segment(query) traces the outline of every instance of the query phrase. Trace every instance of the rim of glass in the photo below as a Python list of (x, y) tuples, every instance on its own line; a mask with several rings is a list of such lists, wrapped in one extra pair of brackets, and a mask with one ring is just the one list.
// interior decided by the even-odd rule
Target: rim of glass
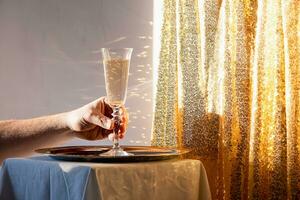
[(114, 51), (119, 50), (133, 50), (133, 48), (101, 48), (101, 50), (116, 50)]

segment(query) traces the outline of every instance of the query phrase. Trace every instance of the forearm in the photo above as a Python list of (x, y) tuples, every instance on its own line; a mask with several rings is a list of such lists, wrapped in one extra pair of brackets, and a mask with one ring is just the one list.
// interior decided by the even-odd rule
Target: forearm
[(4, 158), (8, 157), (28, 155), (28, 154), (33, 152), (34, 149), (51, 145), (56, 144), (72, 137), (71, 131), (68, 127), (66, 117), (67, 113), (62, 113), (60, 114), (54, 115), (31, 119), (23, 120), (14, 120), (4, 121), (0, 122), (0, 161)]

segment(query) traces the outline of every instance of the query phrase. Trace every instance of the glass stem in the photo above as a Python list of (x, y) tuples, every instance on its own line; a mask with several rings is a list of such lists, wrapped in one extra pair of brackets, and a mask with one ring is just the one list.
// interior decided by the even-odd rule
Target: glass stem
[(113, 131), (114, 135), (113, 142), (113, 149), (119, 149), (120, 147), (119, 143), (119, 139), (118, 135), (120, 127), (121, 120), (120, 111), (120, 107), (116, 106), (113, 107), (113, 112), (112, 114), (114, 122), (114, 126)]

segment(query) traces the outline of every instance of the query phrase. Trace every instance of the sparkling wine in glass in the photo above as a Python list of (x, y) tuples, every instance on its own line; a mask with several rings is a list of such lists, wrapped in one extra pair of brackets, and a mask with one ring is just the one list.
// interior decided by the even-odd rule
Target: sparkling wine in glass
[(114, 127), (113, 132), (114, 136), (113, 145), (112, 149), (105, 153), (100, 155), (107, 156), (128, 156), (133, 154), (128, 153), (121, 148), (119, 144), (118, 134), (120, 126), (121, 118), (121, 108), (125, 103), (127, 91), (128, 79), (129, 69), (131, 56), (133, 49), (131, 48), (122, 48), (118, 49), (108, 48), (103, 48), (102, 51), (104, 70), (106, 91), (107, 95), (106, 101), (108, 102), (113, 109), (113, 113), (112, 114), (114, 122)]

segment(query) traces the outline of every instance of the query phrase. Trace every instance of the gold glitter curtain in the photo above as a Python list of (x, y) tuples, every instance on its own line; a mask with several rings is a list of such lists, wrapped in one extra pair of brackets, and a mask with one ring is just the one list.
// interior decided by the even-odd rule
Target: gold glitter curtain
[(154, 117), (152, 135), (152, 144), (160, 146), (183, 146), (193, 148), (194, 157), (199, 158), (203, 161), (207, 169), (212, 192), (215, 199), (300, 199), (300, 12), (300, 0), (267, 0), (263, 1), (245, 0), (164, 0), (154, 2), (159, 5), (160, 10), (154, 11), (162, 16), (155, 21), (154, 26), (161, 32), (153, 39), (159, 44), (154, 51), (158, 51), (153, 60), (158, 62), (155, 66), (155, 94)]

